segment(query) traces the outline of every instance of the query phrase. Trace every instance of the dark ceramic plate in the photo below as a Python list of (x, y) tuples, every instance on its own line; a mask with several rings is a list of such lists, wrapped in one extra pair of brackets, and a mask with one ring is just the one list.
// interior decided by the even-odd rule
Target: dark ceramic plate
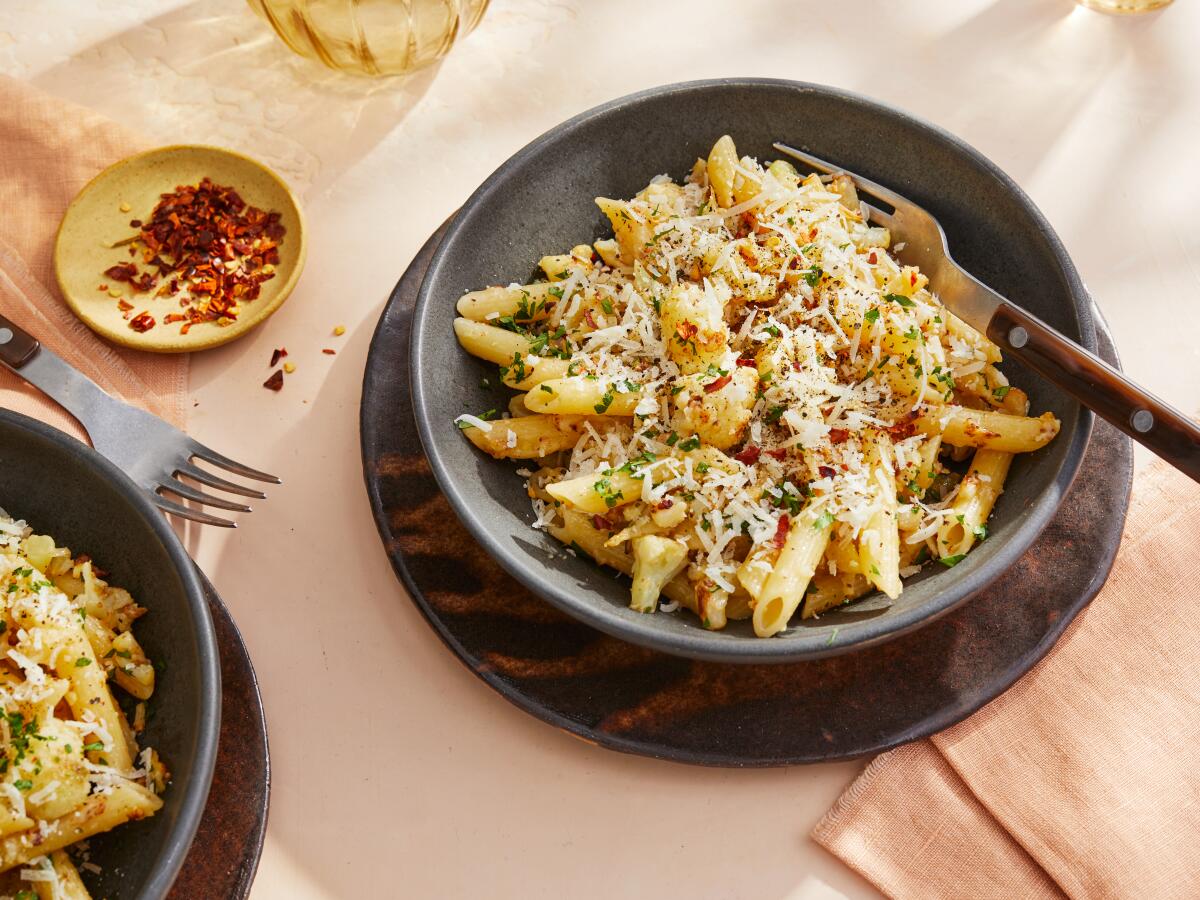
[(628, 610), (628, 582), (588, 561), (567, 556), (553, 539), (529, 528), (533, 515), (514, 465), (487, 458), (461, 437), (453, 421), (459, 414), (505, 405), (508, 398), (481, 386), (481, 376), (495, 370), (460, 350), (452, 332), (456, 298), (469, 289), (526, 279), (539, 256), (609, 234), (607, 222), (591, 200), (596, 196), (630, 197), (659, 172), (681, 178), (723, 132), (733, 135), (740, 152), (766, 160), (777, 157), (770, 144), (782, 139), (907, 194), (941, 220), (957, 260), (971, 272), (1094, 353), (1097, 342), (1086, 292), (1062, 244), (1034, 205), (1008, 176), (958, 138), (893, 108), (826, 87), (777, 80), (735, 79), (670, 85), (620, 99), (568, 121), (525, 147), (484, 182), (453, 220), (430, 265), (414, 313), (410, 362), (414, 411), (420, 437), (440, 487), (470, 532), (505, 569), (537, 594), (586, 623), (628, 641), (685, 656), (728, 662), (783, 662), (827, 656), (897, 637), (949, 612), (992, 582), (1025, 552), (1053, 515), (1079, 467), (1092, 423), (1091, 414), (1046, 382), (1008, 365), (1009, 378), (1029, 393), (1033, 410), (1050, 410), (1063, 422), (1060, 436), (1044, 450), (1017, 458), (990, 524), (990, 537), (954, 569), (930, 568), (908, 582), (900, 599), (890, 603), (877, 594), (816, 620), (794, 623), (781, 637), (755, 639), (747, 621), (711, 633), (686, 614), (645, 616)]
[(78, 553), (86, 553), (111, 573), (111, 583), (124, 587), (150, 611), (137, 625), (137, 636), (150, 658), (162, 664), (143, 741), (157, 749), (174, 775), (160, 811), (149, 819), (125, 825), (91, 840), (92, 859), (103, 869), (99, 876), (87, 876), (88, 887), (96, 897), (158, 900), (166, 895), (187, 854), (204, 809), (213, 774), (220, 721), (220, 675), (215, 636), (204, 593), (191, 560), (159, 512), (137, 486), (108, 461), (83, 444), (57, 430), (7, 410), (0, 410), (0, 507)]

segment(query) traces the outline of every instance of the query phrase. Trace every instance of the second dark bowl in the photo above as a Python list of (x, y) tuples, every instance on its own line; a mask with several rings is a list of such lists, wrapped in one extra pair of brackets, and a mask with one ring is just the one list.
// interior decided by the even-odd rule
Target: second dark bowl
[(220, 671), (216, 640), (206, 600), (193, 563), (160, 512), (152, 505), (147, 494), (99, 453), (62, 432), (21, 415), (0, 408), (0, 506), (16, 519), (25, 519), (35, 532), (49, 535), (76, 554), (87, 554), (110, 573), (109, 583), (127, 589), (149, 612), (135, 625), (136, 638), (159, 669), (142, 745), (154, 746), (173, 775), (161, 810), (150, 818), (126, 824), (91, 839), (91, 860), (102, 868), (99, 874), (83, 876), (94, 896), (123, 900), (159, 900), (166, 896), (188, 852), (205, 807), (215, 765), (221, 709)]
[(989, 526), (989, 537), (953, 569), (930, 567), (909, 581), (895, 603), (876, 594), (814, 620), (796, 621), (779, 637), (758, 640), (747, 622), (734, 622), (721, 632), (708, 632), (686, 614), (641, 615), (628, 609), (629, 581), (584, 559), (571, 558), (554, 539), (529, 527), (534, 517), (515, 466), (483, 456), (461, 435), (453, 421), (459, 414), (507, 405), (507, 396), (481, 386), (481, 377), (496, 370), (459, 349), (451, 327), (460, 294), (486, 285), (527, 280), (538, 258), (611, 233), (593, 197), (630, 197), (660, 172), (679, 180), (721, 134), (731, 133), (740, 152), (762, 159), (776, 159), (772, 141), (792, 143), (897, 190), (931, 211), (945, 227), (955, 258), (972, 273), (1094, 353), (1096, 341), (1088, 296), (1061, 242), (1032, 202), (1008, 176), (960, 139), (903, 112), (843, 91), (798, 82), (758, 79), (731, 79), (670, 85), (622, 98), (582, 114), (533, 141), (497, 170), (465, 203), (430, 264), (414, 314), (410, 360), (413, 405), (421, 440), (439, 485), (472, 535), (512, 575), (558, 608), (618, 638), (684, 656), (732, 662), (793, 662), (877, 643), (919, 627), (963, 603), (1019, 560), (1057, 508), (1081, 461), (1093, 421), (1090, 412), (1031, 373), (1003, 366), (1010, 379), (1029, 393), (1032, 410), (1053, 412), (1062, 422), (1061, 434), (1047, 449), (1017, 458)]

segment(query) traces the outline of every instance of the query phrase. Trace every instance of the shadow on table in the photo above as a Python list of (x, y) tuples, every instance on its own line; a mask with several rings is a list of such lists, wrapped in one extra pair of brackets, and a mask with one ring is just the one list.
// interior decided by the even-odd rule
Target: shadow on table
[[(407, 77), (371, 79), (340, 74), (290, 52), (242, 0), (197, 0), (107, 38), (33, 79), (39, 87), (90, 107), (165, 142), (190, 142), (223, 145), (249, 153), (272, 166), (303, 194), (327, 187), (393, 131), (423, 96), (436, 77), (437, 65)], [(131, 97), (132, 84), (141, 85), (142, 97)]]

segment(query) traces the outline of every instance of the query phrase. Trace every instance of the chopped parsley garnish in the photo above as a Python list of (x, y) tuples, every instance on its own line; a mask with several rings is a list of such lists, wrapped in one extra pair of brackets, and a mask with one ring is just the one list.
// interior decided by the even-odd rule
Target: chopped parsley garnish
[(75, 667), (80, 668), (86, 667), (92, 663), (92, 660), (81, 656), (75, 662)]
[(804, 506), (804, 499), (800, 495), (793, 493), (782, 485), (778, 489), (769, 489), (768, 494), (771, 498), (772, 505), (776, 508), (782, 508), (786, 507), (791, 516), (798, 516)]
[(831, 510), (825, 510), (816, 520), (813, 525), (814, 530), (821, 531), (832, 525), (835, 518)]
[(528, 374), (528, 371), (521, 353), (515, 352), (511, 366), (506, 367), (504, 366), (499, 367), (499, 373), (502, 380), (512, 371), (512, 377), (515, 382), (524, 381)]
[(880, 314), (880, 310), (877, 308), (871, 308), (864, 316), (864, 322), (868, 324), (872, 324), (879, 320)]
[(993, 391), (993, 395), (997, 400), (1002, 401), (1005, 399), (1012, 387), (1008, 385), (1002, 385), (997, 387)]
[(597, 414), (603, 414), (609, 409), (614, 399), (614, 391), (610, 388), (603, 395), (600, 402), (594, 405), (594, 409)]
[(781, 405), (777, 405), (769, 408), (766, 414), (766, 421), (771, 424), (777, 423), (785, 411), (785, 407)]
[(679, 437), (676, 432), (672, 431), (665, 441), (668, 446), (674, 446), (679, 441)]
[(815, 287), (824, 273), (821, 267), (814, 265), (802, 275), (804, 280), (810, 287)]
[(614, 491), (610, 478), (606, 477), (602, 477), (594, 483), (593, 490), (600, 495), (608, 508), (612, 508), (616, 506), (619, 500), (623, 498), (623, 493), (618, 490)]
[(602, 298), (601, 302), (601, 306), (603, 310), (606, 314), (610, 315), (614, 314), (614, 310), (611, 301), (607, 298)]
[(916, 305), (911, 299), (903, 295), (889, 293), (884, 296), (885, 301), (894, 302), (903, 307), (912, 307)]
[(699, 437), (694, 435), (679, 443), (679, 450), (686, 452), (691, 451), (699, 448), (701, 444)]
[(939, 563), (940, 562), (947, 567), (953, 567), (963, 560), (966, 554), (957, 554), (952, 556), (939, 558)]

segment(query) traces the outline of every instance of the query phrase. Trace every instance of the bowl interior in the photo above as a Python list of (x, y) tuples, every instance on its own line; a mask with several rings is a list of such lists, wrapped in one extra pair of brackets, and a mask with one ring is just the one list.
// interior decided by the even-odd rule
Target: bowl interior
[(78, 554), (86, 553), (110, 573), (109, 583), (126, 588), (149, 611), (135, 626), (136, 637), (159, 667), (155, 692), (148, 706), (148, 722), (140, 744), (156, 747), (173, 775), (160, 812), (149, 819), (125, 825), (91, 840), (92, 860), (103, 869), (99, 876), (84, 875), (93, 896), (114, 898), (163, 897), (187, 851), (206, 798), (211, 777), (219, 718), (219, 677), (212, 626), (189, 560), (162, 518), (144, 501), (139, 503), (133, 483), (112, 477), (116, 470), (83, 444), (23, 417), (0, 411), (0, 507)]
[(680, 180), (723, 132), (732, 135), (741, 154), (776, 159), (773, 140), (794, 144), (905, 193), (940, 218), (958, 262), (1008, 297), (1091, 350), (1096, 346), (1089, 300), (1057, 237), (1020, 189), (977, 152), (933, 126), (854, 95), (792, 82), (740, 80), (683, 84), (646, 92), (585, 113), (532, 143), (487, 180), (454, 220), (426, 275), (414, 319), (411, 362), (414, 408), (422, 440), (440, 485), (476, 538), (515, 576), (559, 607), (619, 637), (694, 657), (743, 661), (777, 661), (819, 656), (894, 636), (952, 608), (1016, 561), (1055, 509), (1081, 458), (1092, 418), (1075, 401), (1011, 362), (1002, 368), (1013, 382), (1029, 392), (1032, 411), (1052, 410), (1062, 421), (1062, 433), (1047, 449), (1017, 458), (984, 542), (953, 570), (933, 566), (909, 581), (896, 603), (876, 594), (812, 621), (794, 622), (784, 634), (768, 641), (754, 639), (748, 622), (731, 623), (723, 632), (707, 632), (688, 614), (644, 616), (627, 610), (629, 581), (564, 553), (555, 540), (528, 527), (533, 517), (515, 465), (485, 457), (460, 435), (452, 420), (461, 413), (506, 407), (509, 391), (484, 388), (480, 378), (496, 371), (459, 349), (452, 332), (455, 299), (467, 290), (528, 279), (538, 258), (612, 233), (593, 197), (630, 197), (658, 173)]

